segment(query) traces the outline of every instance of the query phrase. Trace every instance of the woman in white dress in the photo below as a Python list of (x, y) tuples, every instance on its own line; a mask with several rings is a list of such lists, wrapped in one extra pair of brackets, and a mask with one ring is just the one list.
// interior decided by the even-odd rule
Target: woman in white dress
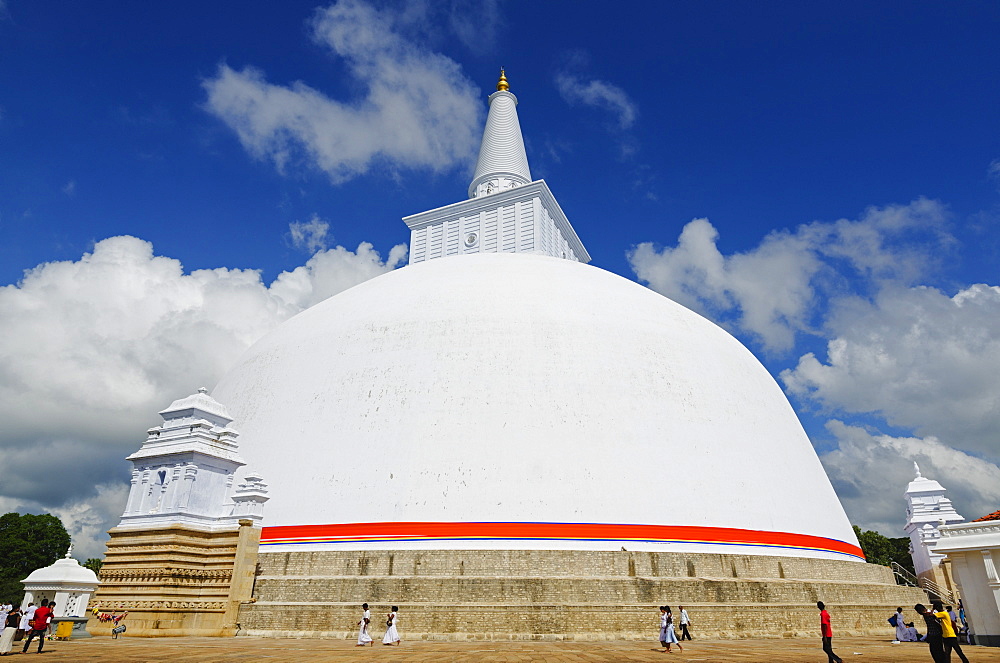
[(363, 610), (363, 615), (361, 619), (358, 623), (359, 627), (358, 641), (357, 646), (373, 645), (373, 638), (369, 635), (370, 615), (369, 605), (365, 602), (362, 606)]
[(387, 629), (382, 642), (383, 645), (400, 645), (400, 638), (397, 630), (398, 614), (398, 606), (392, 606), (392, 611), (387, 616)]
[(17, 632), (21, 616), (18, 606), (14, 606), (11, 611), (7, 614), (3, 624), (0, 624), (3, 628), (2, 634), (0, 634), (0, 656), (6, 655), (12, 648), (14, 638)]
[(659, 640), (661, 645), (666, 652), (668, 646), (666, 641), (667, 625), (667, 610), (666, 606), (660, 606), (660, 617)]
[(665, 647), (664, 651), (671, 652), (671, 644), (675, 644), (680, 651), (683, 651), (683, 647), (680, 644), (675, 634), (674, 629), (671, 610), (669, 606), (661, 606), (661, 629), (660, 636), (661, 644)]

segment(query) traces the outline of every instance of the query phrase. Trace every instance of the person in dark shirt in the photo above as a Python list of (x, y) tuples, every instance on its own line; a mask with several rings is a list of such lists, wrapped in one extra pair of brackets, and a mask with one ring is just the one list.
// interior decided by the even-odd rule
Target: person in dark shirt
[(944, 659), (950, 662), (952, 650), (957, 654), (963, 663), (969, 663), (969, 659), (965, 656), (959, 643), (950, 611), (944, 609), (943, 603), (939, 600), (932, 602), (932, 606), (933, 614), (938, 620), (942, 630), (942, 638), (944, 654)]
[(928, 644), (931, 655), (935, 663), (947, 663), (948, 659), (945, 654), (943, 644), (943, 632), (939, 620), (922, 604), (916, 604), (913, 609), (923, 617), (927, 629), (927, 633), (924, 639)]

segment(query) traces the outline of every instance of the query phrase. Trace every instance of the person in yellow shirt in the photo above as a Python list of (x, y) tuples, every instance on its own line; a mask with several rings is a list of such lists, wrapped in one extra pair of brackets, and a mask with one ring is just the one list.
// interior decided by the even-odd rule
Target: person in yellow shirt
[(932, 604), (934, 617), (937, 618), (941, 626), (942, 632), (944, 649), (946, 660), (950, 660), (951, 652), (955, 651), (964, 663), (970, 663), (961, 648), (949, 613), (945, 611), (941, 601), (933, 601)]

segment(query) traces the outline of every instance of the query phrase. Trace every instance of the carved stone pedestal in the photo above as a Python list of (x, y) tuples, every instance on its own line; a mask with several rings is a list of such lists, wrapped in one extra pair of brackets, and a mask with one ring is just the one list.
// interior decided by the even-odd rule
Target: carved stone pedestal
[[(219, 529), (200, 529), (187, 525), (168, 525), (145, 529), (115, 528), (111, 530), (104, 564), (100, 572), (100, 586), (91, 600), (91, 606), (104, 613), (128, 611), (128, 616), (121, 622), (127, 626), (126, 636), (231, 636), (235, 634), (240, 603), (251, 599), (261, 530), (249, 519), (243, 519), (233, 526)], [(91, 614), (87, 628), (92, 635), (110, 635), (114, 624), (100, 621)]]

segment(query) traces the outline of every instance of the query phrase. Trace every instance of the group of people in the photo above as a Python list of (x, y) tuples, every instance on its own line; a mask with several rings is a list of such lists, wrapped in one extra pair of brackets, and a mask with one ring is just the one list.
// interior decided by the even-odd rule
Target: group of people
[(957, 617), (950, 608), (946, 611), (941, 601), (932, 601), (932, 610), (928, 610), (923, 604), (914, 605), (914, 610), (923, 617), (927, 631), (922, 640), (928, 644), (932, 658), (935, 663), (947, 663), (951, 661), (951, 654), (953, 650), (964, 663), (969, 663), (958, 641), (958, 634), (961, 630)]
[(55, 603), (50, 603), (47, 599), (41, 601), (41, 605), (36, 607), (32, 601), (22, 612), (19, 605), (4, 604), (0, 605), (0, 622), (3, 626), (3, 630), (0, 634), (0, 656), (7, 655), (13, 647), (13, 643), (22, 639), (27, 634), (27, 640), (23, 647), (22, 653), (26, 653), (32, 641), (37, 637), (38, 641), (37, 653), (42, 653), (45, 637), (52, 619)]
[(688, 614), (683, 606), (679, 606), (681, 635), (678, 639), (676, 632), (673, 619), (673, 614), (670, 606), (665, 605), (659, 607), (660, 613), (660, 623), (659, 640), (664, 652), (671, 652), (671, 645), (676, 645), (679, 651), (684, 651), (680, 641), (685, 639), (692, 640), (689, 629), (691, 622)]
[[(899, 607), (896, 612), (888, 620), (889, 624), (895, 628), (895, 642), (912, 642), (925, 641), (926, 636), (919, 633), (913, 622), (906, 622), (903, 613), (903, 608)], [(964, 635), (967, 639), (968, 629), (963, 608), (960, 601), (957, 613), (950, 605), (944, 607), (944, 612), (948, 613), (952, 626), (952, 630), (960, 640)]]
[[(383, 645), (399, 645), (401, 641), (397, 628), (398, 618), (398, 606), (392, 606), (391, 611), (386, 616), (386, 630), (382, 642)], [(374, 641), (370, 634), (371, 614), (367, 603), (362, 603), (363, 614), (361, 620), (358, 622), (359, 630), (357, 646), (361, 647), (368, 645), (373, 646)]]

